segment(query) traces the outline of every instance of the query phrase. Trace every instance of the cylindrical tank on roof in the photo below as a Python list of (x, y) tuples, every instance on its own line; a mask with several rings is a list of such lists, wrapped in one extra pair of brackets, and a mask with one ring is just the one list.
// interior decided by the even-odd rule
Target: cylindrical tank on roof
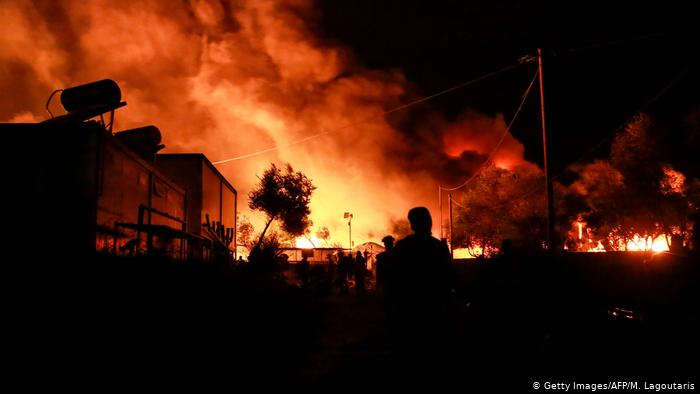
[(118, 132), (113, 135), (120, 141), (133, 149), (138, 148), (154, 147), (160, 144), (161, 140), (161, 133), (157, 127), (150, 125), (152, 126), (147, 126)]
[(61, 94), (61, 102), (65, 110), (69, 112), (76, 112), (86, 108), (98, 106), (107, 106), (112, 107), (118, 105), (121, 99), (121, 92), (117, 83), (110, 79), (106, 79), (65, 89)]

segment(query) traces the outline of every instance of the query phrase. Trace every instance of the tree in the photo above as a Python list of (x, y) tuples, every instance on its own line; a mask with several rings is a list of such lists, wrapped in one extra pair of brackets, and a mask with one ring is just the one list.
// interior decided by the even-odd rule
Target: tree
[(328, 244), (328, 240), (330, 239), (330, 232), (328, 228), (329, 227), (323, 227), (319, 228), (316, 233), (316, 237), (321, 240), (325, 241), (326, 244)]
[(254, 245), (254, 234), (255, 230), (252, 224), (246, 216), (243, 216), (238, 218), (237, 233), (237, 244), (245, 247), (250, 251)]
[[(576, 250), (580, 247), (573, 248), (573, 244), (580, 244), (582, 250), (588, 250), (587, 238), (591, 238), (595, 246), (599, 242), (607, 248), (614, 250), (620, 245), (625, 245), (636, 230), (634, 223), (629, 219), (638, 209), (637, 200), (629, 196), (629, 191), (625, 186), (623, 175), (606, 160), (597, 160), (593, 162), (576, 166), (572, 168), (578, 175), (578, 179), (562, 192), (562, 201), (573, 200), (579, 200), (581, 204), (572, 216), (584, 223), (594, 232), (582, 240), (568, 239), (567, 244), (570, 250)], [(578, 238), (578, 231), (574, 235)]]
[(519, 241), (524, 244), (540, 244), (544, 239), (544, 195), (536, 186), (544, 183), (541, 172), (525, 167), (518, 167), (511, 171), (491, 165), (483, 170), (474, 180), (462, 196), (456, 210), (454, 244), (468, 248), (476, 254), (489, 255), (497, 251), (503, 241), (507, 239)]
[(669, 163), (673, 161), (674, 149), (663, 149), (664, 141), (669, 132), (648, 115), (640, 114), (612, 141), (609, 160), (598, 160), (592, 163), (578, 165), (572, 168), (579, 178), (566, 188), (566, 196), (583, 202), (584, 207), (574, 213), (587, 224), (595, 243), (599, 241), (609, 250), (625, 249), (636, 236), (655, 239), (662, 234), (670, 235), (676, 233), (688, 238), (689, 225), (686, 219), (692, 208), (692, 182), (687, 182), (684, 174), (677, 170)]
[(249, 194), (249, 207), (254, 210), (262, 211), (267, 216), (267, 222), (256, 244), (255, 249), (259, 249), (270, 225), (276, 219), (280, 220), (282, 230), (291, 235), (296, 236), (303, 234), (310, 224), (308, 216), (310, 212), (309, 205), (312, 193), (315, 188), (311, 180), (301, 172), (295, 172), (291, 165), (287, 164), (284, 172), (273, 163), (270, 168), (265, 171), (258, 184)]

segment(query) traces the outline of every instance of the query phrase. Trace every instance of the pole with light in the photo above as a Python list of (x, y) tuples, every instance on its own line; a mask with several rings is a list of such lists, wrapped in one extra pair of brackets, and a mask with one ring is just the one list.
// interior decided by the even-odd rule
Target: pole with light
[(351, 221), (353, 217), (353, 214), (348, 212), (345, 212), (344, 214), (344, 218), (348, 220), (349, 236), (349, 250), (352, 251), (352, 244)]

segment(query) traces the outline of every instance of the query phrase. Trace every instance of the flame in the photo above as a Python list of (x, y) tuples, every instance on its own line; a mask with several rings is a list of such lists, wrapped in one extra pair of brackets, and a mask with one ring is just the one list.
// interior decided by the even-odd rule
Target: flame
[[(438, 215), (434, 192), (440, 178), (460, 183), (473, 169), (463, 151), (475, 151), (482, 160), (506, 129), (502, 116), (493, 118), (467, 111), (459, 121), (451, 123), (436, 115), (413, 127), (432, 131), (410, 133), (396, 128), (384, 115), (385, 110), (399, 106), (412, 85), (396, 70), (367, 70), (354, 63), (348, 49), (316, 35), (307, 22), (318, 15), (312, 0), (254, 0), (230, 2), (212, 0), (129, 2), (96, 0), (55, 2), (0, 2), (0, 63), (7, 66), (0, 75), (0, 91), (9, 92), (0, 96), (0, 120), (24, 121), (46, 118), (43, 104), (51, 91), (108, 77), (118, 81), (128, 105), (117, 112), (115, 131), (155, 123), (163, 133), (166, 152), (203, 152), (212, 162), (263, 151), (267, 153), (221, 164), (218, 168), (239, 191), (238, 208), (261, 230), (263, 216), (246, 211), (246, 196), (270, 162), (288, 162), (311, 178), (317, 187), (311, 203), (313, 225), (328, 227), (333, 241), (344, 244), (348, 228), (342, 212), (353, 211), (352, 234), (356, 245), (389, 234), (391, 220), (405, 217), (411, 206), (428, 206), (436, 219)], [(523, 162), (523, 146), (509, 134), (494, 161), (499, 165), (508, 166)], [(463, 155), (458, 159), (448, 161), (446, 155)], [(460, 160), (467, 164), (459, 168), (452, 165)]]
[(295, 240), (296, 246), (297, 248), (310, 249), (315, 248), (315, 245), (308, 239), (303, 237), (299, 237)]
[(635, 234), (633, 238), (627, 242), (626, 249), (628, 251), (646, 251), (661, 252), (668, 251), (669, 249), (666, 239), (666, 237), (664, 234), (660, 235), (653, 239), (651, 236), (640, 236)]
[(685, 185), (686, 178), (684, 174), (680, 172), (675, 170), (671, 167), (667, 165), (663, 165), (662, 169), (664, 173), (664, 177), (661, 182), (661, 189), (662, 193), (667, 194), (683, 194)]
[(606, 252), (606, 250), (604, 246), (601, 241), (598, 241), (595, 247), (593, 247), (587, 250), (587, 252)]
[(578, 239), (580, 240), (582, 239), (583, 231), (583, 227), (584, 223), (581, 222), (577, 222), (578, 228)]
[(482, 255), (482, 248), (478, 246), (475, 246), (471, 248), (455, 248), (453, 251), (453, 259), (471, 259), (476, 257)]
[[(609, 249), (623, 251), (662, 252), (669, 251), (669, 247), (666, 234), (661, 234), (652, 239), (652, 236), (636, 234), (626, 242), (619, 240), (615, 243), (608, 241)], [(579, 218), (578, 220), (574, 221), (572, 225), (575, 230), (575, 235), (570, 233), (570, 237), (577, 237), (577, 246), (576, 250), (587, 252), (605, 252), (607, 250), (603, 242), (594, 240), (594, 235), (592, 229), (587, 226), (587, 223)]]
[(330, 247), (328, 240), (320, 239), (315, 236), (306, 237), (308, 236), (300, 236), (295, 239), (295, 247), (305, 249), (321, 248), (326, 247)]
[[(667, 243), (665, 234), (661, 234), (652, 240), (652, 236), (641, 236), (636, 234), (625, 244), (622, 240), (615, 246), (614, 250), (620, 250), (636, 252), (662, 252), (669, 251), (669, 247)], [(595, 245), (585, 250), (587, 252), (605, 252), (606, 249), (600, 240)], [(589, 240), (589, 244), (594, 242), (590, 239)]]

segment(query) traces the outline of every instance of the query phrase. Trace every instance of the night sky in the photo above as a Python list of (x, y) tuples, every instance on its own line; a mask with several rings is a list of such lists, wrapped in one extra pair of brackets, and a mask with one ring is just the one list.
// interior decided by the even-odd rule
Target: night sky
[[(607, 143), (588, 154), (595, 147), (638, 111), (642, 109), (662, 119), (682, 124), (691, 109), (700, 107), (699, 58), (697, 18), (691, 2), (631, 3), (625, 7), (607, 2), (432, 1), (362, 0), (341, 2), (328, 0), (320, 2), (321, 14), (318, 28), (324, 37), (345, 44), (351, 48), (359, 65), (374, 68), (394, 68), (402, 70), (420, 94), (430, 94), (512, 64), (521, 56), (535, 53), (537, 47), (543, 47), (545, 55), (545, 97), (554, 173), (559, 172), (567, 165), (584, 155), (587, 159), (607, 155)], [(428, 105), (450, 117), (456, 116), (467, 107), (489, 114), (503, 113), (507, 120), (511, 118), (534, 71), (534, 66), (526, 65), (491, 79), (432, 100)], [(512, 132), (526, 147), (526, 159), (541, 163), (538, 95), (534, 94), (528, 101)], [(646, 105), (670, 83), (670, 88), (650, 105)]]

